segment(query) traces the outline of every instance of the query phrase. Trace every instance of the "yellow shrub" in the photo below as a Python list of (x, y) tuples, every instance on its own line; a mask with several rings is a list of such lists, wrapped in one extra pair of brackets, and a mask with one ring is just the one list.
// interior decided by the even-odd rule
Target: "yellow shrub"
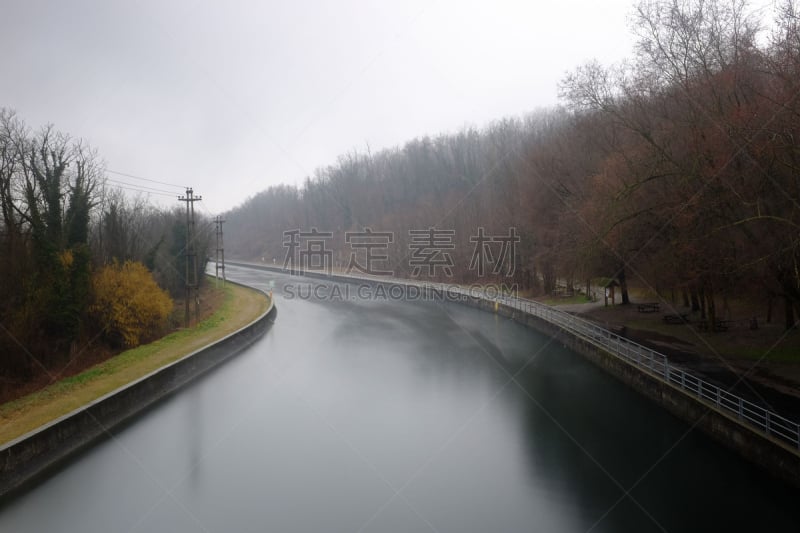
[(93, 302), (90, 308), (90, 312), (104, 330), (107, 337), (128, 346), (136, 346), (145, 338), (160, 332), (165, 325), (174, 305), (168, 294), (157, 285), (151, 274), (142, 263), (127, 261), (121, 265), (117, 263), (105, 266), (95, 274), (92, 281), (93, 289)]
[(74, 257), (73, 253), (71, 249), (68, 249), (60, 252), (59, 257), (63, 267), (67, 270), (71, 268), (74, 262)]

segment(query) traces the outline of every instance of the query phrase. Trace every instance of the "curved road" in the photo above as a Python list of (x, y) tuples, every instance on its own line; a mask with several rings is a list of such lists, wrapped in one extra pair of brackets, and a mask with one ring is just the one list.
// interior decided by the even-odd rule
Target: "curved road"
[(366, 298), (316, 282), (316, 299), (311, 281), (230, 266), (230, 278), (267, 289), (274, 282), (278, 312), (275, 326), (250, 348), (209, 375), (161, 403), (79, 457), (27, 493), (0, 507), (0, 532), (214, 531), (349, 532), (500, 532), (795, 531), (800, 521), (796, 491), (776, 482), (549, 339), (508, 320), (462, 306), (429, 302), (398, 302)]

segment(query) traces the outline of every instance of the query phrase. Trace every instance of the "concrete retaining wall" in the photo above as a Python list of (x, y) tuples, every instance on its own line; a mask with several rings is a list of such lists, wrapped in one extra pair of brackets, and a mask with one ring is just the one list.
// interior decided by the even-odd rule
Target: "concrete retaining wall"
[[(465, 296), (459, 299), (460, 303), (505, 316), (547, 335), (556, 338), (562, 343), (688, 423), (706, 433), (722, 444), (778, 477), (800, 488), (800, 453), (783, 443), (722, 412), (716, 410), (713, 406), (683, 390), (663, 381), (598, 347), (539, 318), (502, 304), (496, 306), (494, 302)], [(337, 275), (330, 276), (316, 272), (301, 272), (301, 276), (347, 283), (366, 283), (372, 286), (381, 284), (388, 289), (403, 282), (359, 278)], [(237, 263), (241, 266), (285, 273), (283, 269), (271, 266)]]
[[(678, 417), (704, 432), (725, 446), (778, 477), (800, 488), (800, 454), (787, 445), (716, 409), (711, 405), (686, 391), (665, 382), (620, 358), (539, 318), (505, 305), (499, 304), (496, 312), (528, 327), (555, 338), (564, 345), (582, 355), (593, 363)], [(495, 303), (476, 299), (466, 299), (463, 303), (495, 313)]]
[(274, 312), (274, 306), (271, 301), (269, 308), (250, 324), (208, 346), (194, 352), (41, 427), (0, 447), (0, 498), (23, 488), (71, 456), (100, 438), (111, 436), (110, 430), (124, 422), (246, 348), (265, 333), (270, 325), (270, 318)]

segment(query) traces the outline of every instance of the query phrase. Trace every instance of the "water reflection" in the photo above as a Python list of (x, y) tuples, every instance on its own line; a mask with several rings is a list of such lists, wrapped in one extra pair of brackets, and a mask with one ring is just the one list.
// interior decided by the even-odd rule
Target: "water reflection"
[(523, 420), (525, 427), (524, 441), (528, 456), (527, 464), (532, 479), (550, 486), (553, 493), (559, 493), (571, 500), (573, 509), (593, 531), (792, 531), (800, 521), (800, 514), (794, 504), (799, 492), (767, 475), (651, 403), (570, 352), (557, 348), (546, 353), (522, 374), (520, 381), (536, 400), (527, 402)]
[(195, 400), (186, 403), (186, 408), (187, 412), (186, 421), (185, 441), (188, 448), (188, 455), (189, 485), (195, 488), (199, 486), (203, 480), (202, 476), (203, 454), (204, 445), (205, 441), (203, 427), (203, 408), (204, 398), (203, 389), (200, 389), (197, 394), (193, 394)]

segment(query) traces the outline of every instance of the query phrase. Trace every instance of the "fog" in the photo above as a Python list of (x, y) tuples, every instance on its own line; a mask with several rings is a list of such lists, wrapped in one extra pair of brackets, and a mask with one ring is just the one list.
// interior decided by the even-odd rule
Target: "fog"
[[(539, 2), (504, 0), (493, 2), (434, 1), (374, 2), (355, 0), (332, 1), (199, 3), (195, 2), (104, 2), (88, 0), (68, 3), (6, 0), (0, 18), (0, 105), (14, 109), (33, 128), (52, 122), (59, 129), (86, 140), (98, 149), (108, 169), (180, 185), (190, 185), (203, 196), (202, 209), (212, 214), (225, 210), (274, 183), (300, 183), (318, 167), (334, 163), (338, 155), (352, 150), (367, 151), (398, 145), (414, 137), (482, 125), (507, 115), (519, 115), (557, 102), (557, 83), (566, 71), (591, 58), (610, 64), (629, 54), (633, 42), (625, 21), (632, 2)], [(110, 178), (168, 191), (150, 198), (168, 206), (180, 189), (110, 174)]]

